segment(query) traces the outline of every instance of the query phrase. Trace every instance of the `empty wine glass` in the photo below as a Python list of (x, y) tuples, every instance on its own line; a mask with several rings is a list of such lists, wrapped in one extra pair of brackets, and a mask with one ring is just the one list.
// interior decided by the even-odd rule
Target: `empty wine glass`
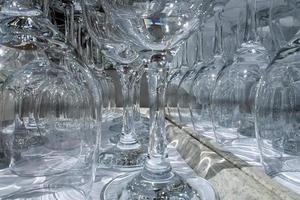
[[(109, 21), (113, 24), (120, 35), (125, 39), (131, 42), (135, 49), (148, 53), (150, 62), (148, 65), (148, 76), (150, 100), (150, 129), (149, 156), (142, 171), (126, 177), (115, 179), (107, 185), (102, 194), (103, 199), (155, 199), (159, 198), (170, 199), (176, 199), (180, 198), (187, 199), (216, 199), (216, 195), (211, 187), (205, 187), (205, 194), (194, 190), (183, 178), (172, 171), (170, 163), (165, 159), (167, 158), (165, 124), (165, 94), (168, 69), (172, 59), (170, 50), (178, 46), (184, 40), (189, 37), (192, 32), (198, 28), (199, 23), (199, 17), (204, 17), (211, 6), (211, 1), (132, 1), (109, 1), (103, 0), (102, 5), (108, 16)], [(204, 180), (199, 179), (205, 186)]]
[(56, 199), (62, 196), (66, 199), (87, 199), (94, 179), (95, 169), (95, 160), (99, 139), (101, 119), (101, 100), (92, 75), (80, 61), (76, 59), (71, 48), (66, 45), (60, 36), (35, 5), (34, 1), (28, 0), (24, 1), (10, 0), (1, 5), (1, 13), (6, 16), (0, 21), (1, 31), (1, 49), (8, 49), (21, 60), (27, 61), (22, 66), (13, 65), (13, 60), (5, 64), (1, 70), (2, 79), (0, 99), (1, 140), (6, 146), (5, 152), (8, 158), (10, 173), (29, 181), (21, 181), (16, 177), (13, 185), (18, 190), (1, 193), (1, 198), (8, 199), (31, 198), (41, 198)]
[[(53, 40), (59, 37), (59, 33), (55, 29), (49, 22), (41, 17), (42, 12), (39, 9), (39, 5), (32, 2), (22, 2), (6, 1), (1, 3), (1, 19), (0, 24), (1, 28), (0, 35), (0, 62), (1, 66), (0, 75), (0, 85), (1, 87), (7, 78), (7, 77), (23, 66), (37, 59), (46, 57), (43, 50)], [(2, 140), (4, 136), (0, 135), (1, 144), (0, 147), (1, 161), (0, 168), (6, 168), (9, 163), (9, 155), (6, 154), (8, 146)], [(13, 3), (21, 3), (14, 6), (12, 6)], [(42, 38), (41, 40), (37, 40), (36, 38)], [(49, 41), (45, 41), (45, 39), (49, 39)]]
[(212, 139), (215, 137), (213, 131), (213, 127), (211, 117), (211, 110), (210, 106), (211, 102), (211, 96), (218, 74), (228, 63), (227, 57), (225, 56), (223, 48), (223, 23), (221, 15), (222, 15), (224, 4), (219, 4), (215, 6), (215, 29), (214, 50), (214, 55), (212, 59), (205, 64), (201, 66), (193, 81), (191, 92), (195, 97), (195, 101), (192, 101), (190, 106), (191, 108), (193, 122), (196, 130), (200, 131), (202, 135)]
[(182, 78), (178, 86), (177, 93), (178, 102), (177, 103), (177, 107), (179, 115), (181, 125), (194, 128), (194, 125), (192, 119), (192, 111), (190, 105), (192, 101), (192, 96), (190, 93), (193, 81), (195, 76), (203, 64), (203, 34), (202, 30), (199, 30), (199, 31), (195, 33), (194, 37), (192, 38), (195, 45), (193, 49), (195, 53), (194, 56), (196, 57), (193, 64), (191, 69), (186, 72)]
[(168, 114), (171, 119), (178, 123), (180, 122), (180, 117), (178, 111), (177, 104), (179, 95), (178, 92), (178, 86), (183, 76), (189, 71), (192, 66), (195, 59), (195, 53), (193, 45), (194, 45), (194, 38), (192, 34), (185, 42), (181, 47), (181, 51), (176, 52), (176, 57), (179, 59), (177, 65), (179, 66), (174, 67), (174, 71), (170, 73), (170, 77), (167, 84), (166, 94), (167, 98), (166, 103), (167, 101), (167, 109), (169, 113)]
[[(67, 41), (71, 43), (80, 55), (89, 68), (93, 73), (93, 74), (99, 82), (99, 88), (102, 94), (102, 103), (103, 107), (102, 111), (103, 115), (103, 120), (111, 120), (115, 117), (120, 115), (115, 110), (116, 105), (115, 100), (115, 87), (111, 77), (105, 72), (105, 61), (100, 49), (95, 45), (87, 31), (83, 21), (82, 11), (80, 1), (63, 1), (60, 0), (56, 1), (51, 1), (52, 19), (58, 27), (60, 31), (64, 33)], [(64, 21), (62, 22), (62, 18)]]
[[(112, 26), (109, 26), (109, 22), (106, 21), (106, 13), (103, 12), (101, 6), (97, 0), (83, 0), (82, 2), (83, 14), (87, 28), (94, 42), (101, 48), (104, 55), (113, 62), (116, 69), (120, 77), (123, 99), (123, 121), (121, 127), (117, 125), (110, 127), (110, 130), (117, 130), (118, 135), (116, 137), (109, 138), (110, 141), (117, 141), (117, 144), (107, 149), (103, 149), (99, 156), (99, 163), (101, 167), (116, 168), (124, 168), (128, 169), (133, 168), (138, 168), (143, 165), (146, 155), (146, 147), (139, 138), (145, 138), (145, 133), (139, 131), (137, 134), (134, 125), (133, 107), (134, 85), (135, 81), (138, 77), (140, 67), (144, 65), (138, 54), (130, 48), (130, 45), (126, 44), (119, 36)], [(107, 145), (106, 142), (102, 146)]]
[(300, 90), (299, 85), (299, 74), (300, 40), (300, 30), (294, 37), (284, 48), (280, 50), (267, 68), (260, 81), (256, 97), (256, 104), (255, 108), (256, 112), (256, 133), (261, 153), (262, 162), (264, 166), (266, 173), (288, 186), (289, 186), (296, 191), (299, 191), (300, 185), (300, 172), (299, 137), (299, 99), (297, 98)]
[(244, 39), (241, 45), (237, 50), (234, 56), (234, 62), (231, 64), (224, 67), (219, 73), (214, 90), (212, 94), (212, 101), (211, 105), (214, 130), (217, 142), (223, 145), (223, 148), (231, 151), (252, 164), (260, 164), (259, 152), (257, 148), (257, 143), (255, 135), (254, 118), (254, 114), (255, 96), (258, 82), (262, 73), (268, 65), (269, 60), (267, 51), (258, 38), (256, 28), (256, 20), (255, 16), (256, 10), (256, 0), (246, 0), (246, 22)]
[[(65, 52), (49, 48), (44, 51), (49, 57), (50, 61), (42, 59), (29, 63), (13, 73), (3, 84), (1, 96), (1, 126), (2, 134), (5, 134), (5, 141), (9, 147), (10, 163), (9, 168), (12, 172), (20, 177), (40, 179), (44, 179), (44, 182), (36, 181), (28, 185), (20, 185), (20, 190), (2, 198), (15, 199), (22, 197), (48, 196), (52, 199), (56, 199), (65, 194), (65, 199), (87, 199), (93, 183), (95, 171), (95, 157), (98, 147), (101, 119), (101, 111), (100, 96), (94, 88), (94, 82), (84, 68), (68, 61), (69, 55)], [(59, 56), (66, 56), (58, 60), (66, 63), (57, 62)]]

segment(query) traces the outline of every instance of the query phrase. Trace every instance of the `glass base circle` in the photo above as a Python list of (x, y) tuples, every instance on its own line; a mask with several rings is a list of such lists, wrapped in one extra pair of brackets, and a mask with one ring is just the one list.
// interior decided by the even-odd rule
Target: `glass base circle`
[(61, 188), (42, 188), (25, 191), (18, 191), (17, 193), (4, 197), (4, 199), (17, 200), (56, 200), (60, 199), (67, 200), (91, 200), (91, 198), (87, 196), (84, 192), (71, 187), (65, 187)]
[[(134, 125), (136, 130), (141, 130), (139, 129), (145, 130), (149, 130), (149, 119), (148, 121), (146, 120), (140, 120), (142, 121), (135, 122), (135, 124)], [(115, 124), (110, 126), (109, 129), (111, 131), (116, 132), (120, 132), (122, 131), (123, 123), (124, 122), (120, 121)]]
[[(136, 138), (140, 143), (141, 144), (144, 146), (148, 146), (149, 142), (149, 128), (147, 129), (143, 127), (137, 128), (136, 129)], [(117, 144), (120, 140), (121, 135), (121, 131), (119, 132), (118, 133), (110, 130), (112, 135), (114, 135), (109, 138), (110, 143), (115, 144)]]
[(162, 200), (166, 199), (175, 200), (220, 200), (217, 194), (211, 185), (205, 180), (201, 178), (193, 178), (185, 180), (184, 178), (174, 173), (170, 179), (166, 179), (162, 181), (156, 180), (154, 181), (145, 179), (142, 177), (140, 172), (134, 172), (129, 175), (117, 177), (106, 185), (104, 189), (102, 190), (100, 198), (102, 200), (143, 200), (141, 199), (150, 200)]
[(98, 160), (98, 168), (114, 168), (124, 170), (134, 170), (139, 169), (143, 166), (147, 156), (147, 148), (143, 148), (142, 146), (136, 149), (122, 149), (117, 147), (119, 146), (114, 146), (99, 154)]

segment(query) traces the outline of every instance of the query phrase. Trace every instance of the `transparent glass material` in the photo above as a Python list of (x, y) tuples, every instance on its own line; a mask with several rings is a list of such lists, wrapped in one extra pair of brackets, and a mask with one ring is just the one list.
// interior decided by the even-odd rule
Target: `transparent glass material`
[[(14, 182), (18, 189), (11, 192), (1, 192), (1, 198), (7, 199), (34, 198), (60, 199), (63, 195), (65, 199), (88, 199), (94, 178), (95, 170), (95, 156), (98, 147), (101, 121), (101, 102), (100, 95), (90, 71), (78, 60), (70, 47), (62, 42), (60, 36), (52, 27), (47, 20), (40, 15), (30, 1), (6, 1), (3, 8), (5, 17), (1, 19), (1, 49), (8, 49), (14, 54), (8, 54), (8, 58), (13, 55), (15, 60), (26, 60), (22, 65), (12, 65), (14, 60), (6, 63), (1, 70), (2, 80), (0, 98), (0, 136), (8, 162), (11, 173), (27, 181)], [(17, 9), (19, 12), (8, 12), (9, 9)], [(7, 185), (7, 190), (14, 187)]]
[[(16, 8), (12, 7), (15, 12), (9, 13), (9, 0), (5, 4), (1, 3), (0, 40), (0, 63), (1, 67), (0, 72), (0, 85), (1, 87), (8, 77), (23, 66), (37, 59), (43, 58), (47, 59), (43, 50), (53, 41), (59, 41), (59, 34), (51, 24), (40, 16), (41, 12), (36, 11), (27, 13), (28, 8), (21, 12), (17, 13)], [(0, 168), (6, 168), (9, 163), (9, 155), (7, 155), (7, 145), (4, 141), (0, 147), (1, 156), (0, 163)], [(22, 15), (34, 13), (27, 17), (21, 15)], [(37, 40), (37, 38), (41, 38), (41, 40)], [(57, 45), (54, 42), (53, 45)]]
[(260, 160), (255, 133), (254, 107), (257, 85), (262, 73), (266, 68), (269, 62), (268, 54), (266, 49), (261, 43), (256, 34), (256, 22), (255, 18), (256, 6), (256, 0), (246, 0), (246, 22), (244, 39), (241, 45), (237, 50), (234, 56), (234, 62), (221, 70), (218, 76), (214, 90), (212, 94), (212, 101), (211, 105), (213, 122), (215, 135), (217, 142), (224, 146), (231, 146), (224, 149), (230, 150), (252, 164), (260, 164)]
[[(124, 187), (113, 188), (109, 184), (107, 189), (103, 191), (104, 195), (104, 199), (118, 199), (123, 192), (127, 193), (125, 199), (178, 199), (182, 198), (191, 199), (200, 199), (200, 197), (190, 184), (182, 177), (173, 172), (169, 161), (166, 159), (168, 155), (166, 147), (167, 146), (165, 124), (165, 95), (166, 91), (167, 77), (172, 60), (171, 49), (176, 48), (196, 30), (200, 23), (199, 17), (204, 17), (210, 10), (212, 1), (176, 1), (172, 0), (168, 1), (112, 1), (102, 0), (102, 5), (107, 15), (109, 20), (115, 28), (115, 31), (125, 40), (130, 42), (137, 51), (149, 52), (147, 56), (143, 54), (148, 60), (148, 72), (150, 115), (150, 138), (148, 150), (148, 158), (141, 172), (138, 172), (130, 181), (128, 178), (117, 180), (117, 184)], [(113, 191), (117, 195), (111, 198), (105, 195), (109, 191)], [(205, 189), (205, 192), (212, 192)], [(129, 183), (123, 182), (129, 180)]]
[(191, 102), (190, 108), (192, 113), (192, 117), (195, 128), (197, 130), (203, 135), (209, 138), (214, 139), (213, 127), (211, 115), (211, 95), (213, 91), (216, 81), (217, 77), (219, 73), (226, 65), (228, 61), (224, 54), (223, 45), (223, 20), (222, 16), (223, 10), (223, 6), (219, 6), (215, 8), (215, 27), (214, 50), (214, 54), (213, 58), (206, 63), (201, 66), (194, 78), (191, 90), (192, 95), (195, 97), (195, 100)]
[(295, 38), (289, 42), (286, 46), (279, 51), (266, 70), (259, 84), (256, 99), (256, 132), (261, 153), (262, 161), (267, 174), (280, 179), (284, 182), (286, 182), (297, 187), (299, 192), (300, 182), (300, 172), (299, 139), (299, 119), (298, 115), (299, 101), (298, 97), (300, 89), (298, 84), (299, 70), (300, 40), (300, 36), (298, 33)]
[[(63, 1), (60, 0), (56, 1), (51, 1), (52, 19), (57, 26), (60, 27), (60, 31), (64, 33), (66, 38), (74, 47), (88, 66), (95, 76), (99, 82), (99, 88), (102, 94), (102, 103), (103, 107), (102, 111), (103, 115), (103, 119), (107, 120), (111, 120), (116, 114), (114, 113), (116, 104), (115, 101), (115, 87), (113, 82), (111, 78), (105, 71), (104, 67), (107, 62), (102, 54), (100, 49), (92, 40), (84, 24), (81, 5), (80, 6), (80, 1)], [(62, 21), (60, 20), (65, 19)]]
[[(144, 133), (139, 131), (137, 135), (134, 124), (134, 102), (133, 98), (134, 94), (134, 84), (138, 78), (140, 68), (143, 64), (142, 60), (139, 59), (138, 53), (132, 50), (129, 44), (126, 43), (115, 30), (106, 19), (106, 13), (104, 13), (98, 0), (82, 0), (83, 15), (90, 35), (96, 44), (100, 47), (102, 52), (107, 58), (113, 62), (120, 78), (123, 98), (123, 121), (119, 124), (114, 125), (109, 128), (109, 130), (117, 132), (119, 135), (111, 135), (104, 139), (101, 145), (102, 151), (99, 156), (99, 167), (109, 168), (130, 169), (138, 168), (142, 166), (146, 157), (146, 151), (147, 147), (141, 143), (144, 140), (139, 140), (137, 136), (141, 135), (140, 139), (144, 137)], [(113, 147), (109, 147), (108, 143), (115, 142), (117, 143)]]
[[(180, 121), (179, 115), (177, 107), (178, 97), (178, 86), (181, 80), (184, 75), (189, 69), (190, 68), (188, 63), (189, 45), (188, 40), (181, 46), (180, 50), (174, 55), (177, 57), (177, 60), (174, 59), (177, 65), (173, 70), (172, 68), (167, 85), (166, 94), (166, 100), (168, 115), (174, 122), (179, 123)], [(174, 62), (173, 60), (173, 64), (175, 64)]]
[(177, 101), (177, 106), (180, 122), (180, 124), (187, 127), (194, 128), (194, 124), (193, 124), (191, 107), (190, 107), (192, 100), (191, 89), (193, 82), (194, 78), (201, 67), (203, 63), (203, 35), (202, 30), (196, 32), (192, 37), (191, 35), (190, 41), (193, 42), (191, 46), (190, 53), (190, 57), (191, 67), (184, 75), (180, 81), (179, 85), (178, 83), (177, 96), (178, 100)]

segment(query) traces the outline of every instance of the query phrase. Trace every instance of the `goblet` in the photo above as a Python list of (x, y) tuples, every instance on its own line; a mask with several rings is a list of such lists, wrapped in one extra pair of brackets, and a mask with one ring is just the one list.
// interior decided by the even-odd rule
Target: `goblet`
[(191, 93), (190, 93), (193, 81), (197, 73), (203, 65), (203, 33), (201, 29), (199, 31), (195, 33), (194, 37), (192, 37), (192, 41), (196, 44), (193, 49), (195, 53), (196, 59), (195, 57), (195, 61), (192, 65), (191, 69), (188, 70), (184, 75), (180, 81), (178, 85), (177, 92), (177, 106), (180, 122), (181, 125), (193, 128), (195, 127), (192, 118), (192, 111), (190, 105), (191, 105), (192, 97)]
[(215, 6), (215, 31), (214, 48), (213, 50), (214, 54), (213, 58), (206, 63), (201, 66), (198, 72), (194, 78), (191, 90), (192, 95), (195, 97), (195, 101), (192, 101), (190, 106), (191, 108), (193, 122), (195, 126), (196, 130), (201, 131), (201, 134), (209, 138), (214, 139), (213, 127), (212, 122), (210, 105), (211, 103), (211, 95), (215, 85), (216, 79), (220, 70), (230, 62), (225, 55), (223, 47), (223, 21), (221, 16), (223, 12), (224, 4), (220, 4), (217, 6)]
[(87, 199), (94, 179), (95, 169), (95, 156), (99, 141), (101, 118), (101, 106), (100, 95), (92, 75), (82, 63), (76, 59), (71, 48), (63, 42), (60, 36), (46, 19), (42, 17), (41, 13), (35, 6), (35, 1), (27, 0), (18, 1), (14, 0), (4, 2), (1, 6), (1, 13), (6, 16), (1, 19), (1, 49), (9, 48), (19, 58), (25, 59), (26, 63), (20, 66), (14, 65), (12, 60), (4, 65), (0, 72), (2, 80), (0, 98), (0, 122), (1, 138), (6, 147), (5, 152), (8, 158), (9, 170), (16, 176), (21, 177), (23, 181), (18, 182), (19, 178), (15, 180), (12, 187), (4, 183), (7, 188), (17, 188), (18, 191), (6, 192), (1, 192), (1, 198), (5, 199), (36, 198), (58, 199), (62, 196), (66, 199)]
[(298, 97), (300, 90), (298, 78), (300, 51), (300, 34), (299, 30), (295, 37), (287, 43), (282, 49), (280, 49), (263, 74), (258, 86), (255, 104), (255, 116), (256, 134), (261, 155), (263, 165), (267, 174), (289, 187), (299, 193), (300, 183), (300, 172), (299, 135), (299, 101)]
[[(170, 163), (166, 159), (167, 155), (166, 144), (167, 146), (165, 127), (165, 95), (167, 76), (169, 67), (167, 63), (171, 63), (172, 57), (169, 50), (177, 47), (183, 41), (188, 38), (193, 31), (197, 29), (200, 23), (199, 19), (205, 17), (211, 5), (211, 1), (175, 1), (171, 0), (167, 1), (107, 1), (103, 0), (102, 5), (108, 16), (109, 20), (118, 32), (121, 37), (131, 42), (135, 49), (143, 52), (147, 52), (149, 56), (148, 72), (148, 76), (150, 100), (150, 136), (148, 158), (142, 171), (128, 177), (116, 179), (105, 188), (102, 194), (104, 199), (175, 199), (183, 198), (184, 199), (205, 199), (205, 195), (201, 195), (194, 190), (182, 177), (173, 172)], [(206, 194), (212, 199), (216, 198), (214, 190), (210, 187)]]
[[(47, 58), (43, 50), (47, 47), (48, 43), (51, 44), (59, 37), (59, 33), (55, 29), (50, 22), (41, 17), (42, 12), (39, 10), (39, 6), (31, 1), (25, 1), (21, 2), (17, 1), (6, 1), (1, 3), (0, 11), (1, 19), (0, 24), (1, 28), (0, 35), (1, 40), (0, 43), (0, 62), (1, 66), (0, 75), (0, 85), (1, 87), (8, 77), (23, 66), (37, 59)], [(8, 167), (10, 155), (7, 155), (8, 145), (3, 138), (4, 136), (0, 133), (1, 143), (0, 147), (1, 161), (0, 168), (4, 168)], [(41, 40), (37, 40), (37, 38), (41, 38)]]
[[(100, 167), (111, 167), (121, 169), (139, 168), (143, 165), (146, 155), (146, 146), (140, 142), (143, 142), (137, 138), (136, 130), (134, 124), (133, 107), (134, 83), (137, 77), (139, 70), (143, 63), (138, 54), (130, 48), (130, 45), (124, 42), (109, 24), (106, 20), (106, 14), (101, 10), (101, 6), (97, 0), (86, 0), (81, 3), (83, 11), (83, 15), (86, 23), (87, 28), (94, 42), (101, 48), (104, 55), (113, 62), (120, 77), (123, 97), (123, 116), (122, 129), (118, 129), (118, 126), (111, 128), (116, 128), (121, 135), (120, 137), (112, 138), (111, 141), (117, 140), (117, 144), (108, 149), (103, 149), (99, 156), (99, 161)], [(139, 131), (140, 138), (144, 138), (145, 133)]]
[[(58, 27), (60, 31), (64, 33), (66, 38), (74, 47), (80, 55), (94, 75), (99, 82), (99, 88), (102, 94), (102, 103), (103, 107), (102, 111), (103, 115), (103, 120), (110, 120), (120, 113), (115, 113), (115, 95), (114, 93), (115, 89), (114, 84), (111, 77), (104, 70), (106, 61), (101, 53), (100, 49), (94, 43), (88, 33), (84, 25), (81, 6), (80, 5), (80, 1), (63, 1), (59, 0), (57, 1), (52, 1), (50, 5), (52, 10), (52, 19)], [(60, 21), (64, 18), (64, 22)]]
[[(190, 69), (192, 65), (190, 59), (191, 55), (196, 51), (191, 47), (194, 43), (193, 38), (194, 37), (190, 36), (185, 43), (181, 46), (180, 50), (182, 50), (176, 53), (177, 60), (178, 58), (177, 66), (173, 68), (172, 72), (170, 73), (170, 77), (167, 84), (166, 95), (167, 99), (166, 100), (166, 104), (168, 112), (168, 115), (173, 121), (178, 122), (180, 121), (179, 113), (177, 108), (178, 88), (179, 83), (186, 72)], [(175, 64), (173, 59), (173, 64)]]
[(223, 149), (229, 150), (254, 165), (260, 165), (260, 158), (255, 135), (254, 118), (253, 111), (257, 85), (262, 73), (268, 65), (269, 61), (267, 50), (261, 43), (257, 34), (255, 12), (256, 14), (256, 0), (246, 0), (246, 23), (244, 39), (241, 45), (237, 50), (234, 56), (234, 62), (230, 65), (225, 66), (220, 72), (217, 78), (215, 87), (213, 92), (211, 105), (214, 130), (217, 142), (221, 144)]

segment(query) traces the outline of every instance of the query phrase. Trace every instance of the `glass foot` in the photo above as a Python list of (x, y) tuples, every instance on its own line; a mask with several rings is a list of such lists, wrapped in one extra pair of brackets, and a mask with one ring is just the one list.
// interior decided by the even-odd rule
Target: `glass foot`
[[(143, 122), (145, 121), (138, 121), (140, 122), (135, 122), (135, 124), (134, 125), (136, 130), (149, 130), (149, 121), (147, 122), (148, 121)], [(111, 131), (116, 132), (120, 132), (122, 131), (122, 127), (123, 127), (122, 121), (119, 122), (115, 124), (110, 126), (109, 129)]]
[(101, 153), (100, 154), (98, 160), (98, 167), (101, 168), (115, 168), (125, 170), (127, 169), (132, 170), (138, 169), (142, 167), (145, 161), (147, 154), (147, 148), (143, 148), (142, 146), (136, 149), (121, 149), (117, 147), (119, 146), (115, 146)]
[[(141, 127), (136, 127), (136, 136), (138, 141), (144, 146), (148, 146), (149, 142), (149, 127), (147, 128), (143, 126)], [(121, 135), (121, 131), (117, 132), (110, 130), (113, 136), (109, 138), (110, 143), (115, 144), (117, 144), (119, 142)]]
[(217, 200), (219, 199), (217, 194), (211, 185), (205, 180), (201, 178), (194, 178), (185, 180), (184, 178), (174, 173), (170, 179), (162, 180), (163, 181), (158, 180), (154, 181), (145, 179), (142, 177), (140, 172), (134, 172), (129, 175), (123, 176), (118, 177), (107, 184), (101, 193), (101, 200), (138, 200), (142, 199), (153, 200), (161, 200), (165, 199), (176, 200)]

